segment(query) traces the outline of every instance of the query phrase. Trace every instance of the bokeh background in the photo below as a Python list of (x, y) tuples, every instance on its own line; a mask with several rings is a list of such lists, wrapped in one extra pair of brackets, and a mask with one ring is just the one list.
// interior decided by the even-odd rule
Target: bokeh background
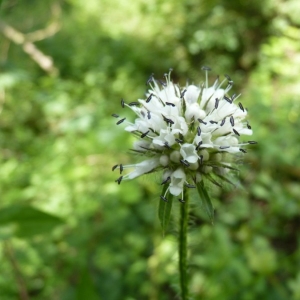
[[(0, 10), (0, 300), (27, 299), (59, 300), (78, 299), (130, 300), (141, 299), (157, 300), (178, 299), (178, 279), (176, 245), (177, 232), (176, 217), (180, 203), (173, 207), (174, 218), (167, 234), (163, 237), (157, 214), (160, 189), (158, 176), (141, 178), (118, 186), (114, 181), (117, 175), (110, 168), (117, 163), (128, 163), (138, 160), (127, 154), (133, 139), (116, 125), (111, 113), (121, 113), (120, 98), (130, 102), (143, 97), (146, 90), (145, 82), (152, 72), (159, 79), (172, 67), (174, 81), (184, 85), (187, 79), (197, 84), (205, 80), (201, 65), (211, 66), (211, 82), (219, 75), (230, 74), (235, 83), (233, 92), (242, 94), (242, 102), (249, 111), (249, 119), (254, 132), (253, 139), (260, 143), (250, 148), (240, 170), (241, 187), (234, 189), (210, 187), (216, 214), (213, 226), (208, 220), (197, 196), (193, 195), (189, 241), (191, 291), (195, 299), (217, 300), (222, 299), (300, 299), (300, 96), (300, 2), (296, 0), (239, 1), (213, 0), (42, 0), (3, 0)], [(128, 110), (124, 116), (134, 117)]]

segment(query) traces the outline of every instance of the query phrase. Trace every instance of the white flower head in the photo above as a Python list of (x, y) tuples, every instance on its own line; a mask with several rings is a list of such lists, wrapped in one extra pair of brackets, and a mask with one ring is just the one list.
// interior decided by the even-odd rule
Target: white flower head
[[(218, 78), (212, 86), (208, 86), (208, 67), (204, 67), (206, 74), (206, 81), (198, 86), (194, 85), (188, 85), (183, 88), (171, 81), (171, 71), (165, 75), (165, 81), (156, 80), (151, 76), (147, 83), (150, 87), (145, 98), (126, 104), (122, 98), (121, 103), (122, 107), (129, 107), (136, 115), (134, 122), (130, 122), (116, 114), (112, 115), (118, 119), (116, 125), (126, 124), (125, 129), (139, 139), (134, 143), (132, 151), (148, 158), (137, 164), (127, 165), (118, 164), (112, 168), (120, 170), (120, 176), (116, 181), (119, 185), (123, 179), (132, 179), (147, 173), (163, 170), (162, 184), (167, 185), (166, 194), (160, 197), (167, 202), (167, 193), (177, 196), (183, 193), (183, 189), (187, 187), (195, 187), (191, 182), (195, 184), (206, 178), (214, 183), (218, 183), (215, 178), (229, 182), (224, 176), (233, 169), (231, 156), (246, 153), (244, 146), (257, 143), (253, 141), (240, 142), (240, 138), (244, 135), (252, 135), (252, 128), (245, 119), (248, 112), (238, 100), (239, 96), (233, 95), (229, 97), (228, 93), (234, 84), (227, 74), (220, 84)], [(131, 170), (127, 174), (121, 175), (126, 168)]]

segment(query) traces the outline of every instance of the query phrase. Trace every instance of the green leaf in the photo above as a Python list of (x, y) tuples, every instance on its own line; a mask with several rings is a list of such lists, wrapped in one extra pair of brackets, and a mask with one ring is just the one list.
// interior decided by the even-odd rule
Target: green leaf
[(202, 204), (204, 207), (212, 223), (213, 223), (214, 217), (214, 209), (209, 196), (202, 180), (201, 182), (197, 183), (197, 188)]
[(16, 225), (15, 230), (15, 235), (22, 237), (29, 237), (33, 236), (37, 234), (48, 233), (56, 226), (62, 224), (63, 221), (59, 218), (55, 216), (28, 205), (16, 204), (18, 205), (13, 205), (0, 209), (0, 226), (6, 226), (10, 224)]
[[(161, 224), (163, 232), (164, 234), (166, 230), (170, 220), (172, 204), (173, 200), (173, 195), (169, 194), (168, 201), (169, 202), (163, 201), (165, 200), (160, 199), (159, 205), (158, 214)], [(164, 195), (165, 194), (168, 187), (168, 183), (167, 185), (166, 183), (162, 191), (162, 195)]]

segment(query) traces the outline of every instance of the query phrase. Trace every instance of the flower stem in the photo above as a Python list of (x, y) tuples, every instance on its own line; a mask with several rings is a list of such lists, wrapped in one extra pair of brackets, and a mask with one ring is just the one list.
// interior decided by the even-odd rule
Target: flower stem
[(188, 227), (189, 205), (189, 199), (187, 189), (184, 189), (184, 201), (186, 202), (181, 204), (180, 218), (179, 247), (179, 269), (180, 277), (181, 299), (183, 300), (187, 300), (188, 298), (188, 286), (187, 263), (187, 233)]

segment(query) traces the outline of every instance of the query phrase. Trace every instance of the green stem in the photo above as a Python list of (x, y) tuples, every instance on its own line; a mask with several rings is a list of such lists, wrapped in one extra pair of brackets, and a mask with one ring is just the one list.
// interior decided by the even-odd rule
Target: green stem
[(184, 201), (186, 202), (181, 204), (180, 224), (179, 241), (179, 269), (180, 277), (181, 299), (183, 300), (187, 300), (188, 298), (188, 286), (187, 263), (187, 234), (188, 226), (189, 206), (189, 202), (188, 193), (186, 189), (184, 191)]

